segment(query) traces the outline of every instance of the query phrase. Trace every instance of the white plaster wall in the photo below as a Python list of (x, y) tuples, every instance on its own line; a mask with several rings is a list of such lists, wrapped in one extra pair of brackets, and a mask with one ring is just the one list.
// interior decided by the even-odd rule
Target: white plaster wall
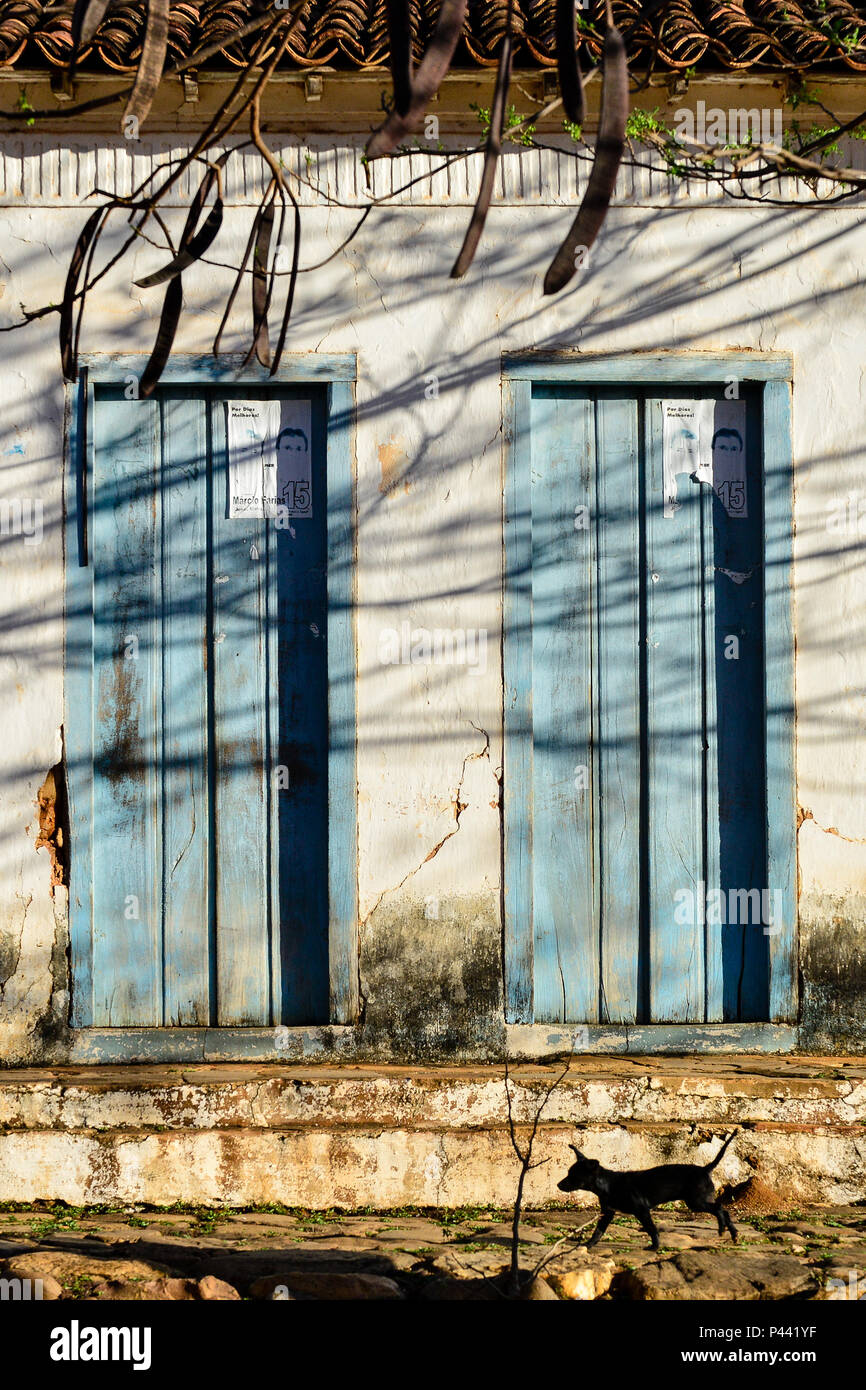
[[(461, 285), (448, 280), (475, 188), (464, 166), (373, 214), (357, 238), (327, 267), (301, 276), (288, 347), (293, 352), (358, 352), (358, 593), (360, 894), (362, 920), (389, 909), (412, 917), (418, 954), (449, 957), (498, 920), (501, 735), (501, 519), (500, 352), (531, 347), (578, 347), (584, 351), (774, 349), (791, 351), (795, 358), (796, 566), (799, 801), (808, 813), (800, 837), (801, 890), (811, 903), (841, 902), (862, 949), (866, 874), (866, 584), (856, 518), (860, 498), (866, 535), (863, 376), (866, 347), (866, 215), (858, 205), (790, 211), (670, 197), (665, 180), (627, 175), (588, 272), (553, 301), (541, 297), (541, 278), (576, 197), (574, 160), (523, 150), (505, 155), (500, 190), (475, 266)], [(64, 999), (51, 999), (51, 946), (62, 925), (62, 893), (51, 901), (47, 857), (34, 852), (36, 791), (59, 752), (62, 711), (62, 508), (63, 400), (54, 314), (0, 339), (0, 496), (42, 499), (45, 533), (40, 546), (2, 538), (0, 665), (0, 1051), (8, 1061), (39, 1053), (27, 1039), (39, 1019), (63, 1016)], [(95, 168), (83, 142), (59, 149), (32, 137), (9, 139), (0, 168), (0, 323), (60, 296), (69, 254), (86, 215), (81, 197), (91, 185), (129, 187), (129, 147), (105, 140)], [(83, 351), (148, 352), (163, 292), (130, 289), (130, 281), (161, 264), (161, 253), (143, 244), (94, 294), (84, 323)], [(417, 626), (487, 631), (487, 668), (383, 666), (378, 657), (380, 631), (406, 619)], [(184, 276), (185, 310), (176, 350), (208, 352), (231, 279), (228, 271), (198, 265)], [(294, 143), (286, 161), (337, 201), (363, 202), (363, 181), (354, 150), (316, 151), (309, 166)], [(318, 262), (337, 246), (357, 215), (304, 189), (302, 266)], [(228, 190), (229, 209), (212, 258), (237, 263), (248, 233), (255, 171), (248, 159)], [(249, 306), (242, 299), (223, 344), (228, 352), (247, 347)], [(827, 530), (828, 513), (850, 494), (853, 535)], [(142, 170), (158, 141), (136, 149), (136, 178)], [(468, 906), (450, 917), (440, 906), (460, 900)], [(416, 155), (405, 175), (419, 173), (426, 156)]]

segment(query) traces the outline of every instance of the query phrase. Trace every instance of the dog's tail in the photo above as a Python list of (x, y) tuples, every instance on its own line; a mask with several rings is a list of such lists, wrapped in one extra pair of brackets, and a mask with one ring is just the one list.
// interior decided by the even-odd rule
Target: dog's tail
[(706, 1172), (712, 1171), (722, 1158), (728, 1147), (735, 1137), (738, 1131), (734, 1130), (729, 1135), (716, 1155), (705, 1167)]

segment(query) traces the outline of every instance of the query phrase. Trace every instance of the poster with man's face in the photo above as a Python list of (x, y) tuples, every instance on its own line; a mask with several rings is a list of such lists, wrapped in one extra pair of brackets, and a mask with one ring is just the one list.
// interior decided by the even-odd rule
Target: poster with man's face
[(678, 497), (678, 476), (686, 475), (695, 482), (710, 484), (729, 517), (748, 517), (745, 402), (736, 400), (666, 400), (662, 402), (663, 436), (664, 517), (672, 518), (682, 503), (682, 496)]
[[(713, 434), (711, 443), (713, 487), (729, 516), (747, 517), (745, 431), (745, 405), (741, 402), (716, 403)], [(727, 411), (719, 407), (738, 406), (738, 412)]]
[(228, 470), (228, 517), (285, 518), (307, 518), (312, 516), (311, 405), (310, 400), (232, 400), (227, 403)]

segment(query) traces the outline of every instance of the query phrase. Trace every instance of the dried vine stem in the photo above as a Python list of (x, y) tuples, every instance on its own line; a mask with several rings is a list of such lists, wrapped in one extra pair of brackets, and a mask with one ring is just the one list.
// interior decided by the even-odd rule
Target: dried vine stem
[[(471, 158), (476, 151), (467, 149), (447, 156), (441, 164), (364, 206), (354, 226), (337, 248), (307, 267), (300, 267), (301, 213), (298, 199), (261, 132), (261, 97), (310, 1), (292, 0), (289, 12), (259, 14), (234, 36), (255, 35), (251, 55), (207, 126), (180, 158), (167, 160), (128, 196), (94, 190), (106, 202), (89, 217), (71, 260), (62, 302), (26, 311), (19, 323), (3, 325), (4, 333), (55, 311), (61, 315), (61, 352), (64, 375), (75, 375), (86, 297), (138, 239), (158, 246), (145, 227), (152, 217), (171, 250), (171, 260), (137, 282), (141, 288), (169, 285), (148, 378), (155, 376), (176, 330), (182, 304), (179, 279), (194, 262), (221, 265), (205, 255), (219, 233), (223, 218), (222, 169), (233, 151), (252, 143), (269, 169), (271, 179), (256, 212), (246, 251), (235, 278), (214, 344), (216, 353), (243, 276), (250, 275), (253, 289), (253, 352), (276, 372), (287, 336), (299, 275), (330, 263), (358, 233), (370, 212), (459, 159)], [(557, 0), (557, 61), (562, 95), (507, 129), (507, 134), (544, 149), (526, 129), (562, 105), (569, 120), (583, 113), (583, 88), (601, 71), (603, 84), (600, 126), (587, 188), (576, 218), (544, 278), (545, 293), (557, 293), (575, 274), (577, 252), (593, 244), (608, 213), (625, 144), (628, 92), (625, 41), (614, 25), (610, 0), (606, 0), (607, 27), (602, 62), (581, 76), (572, 0)], [(750, 199), (749, 188), (761, 190), (752, 200), (790, 207), (790, 199), (770, 199), (759, 180), (788, 173), (806, 183), (824, 178), (841, 191), (825, 202), (841, 202), (866, 187), (863, 171), (820, 164), (815, 157), (833, 140), (865, 123), (866, 111), (803, 145), (799, 153), (764, 143), (735, 151), (703, 145), (684, 150), (661, 132), (645, 136), (670, 164), (687, 162), (685, 177), (713, 183), (735, 197)], [(451, 64), (465, 19), (467, 0), (442, 0), (434, 36), (416, 71), (412, 63), (412, 0), (387, 0), (395, 107), (367, 144), (368, 158), (398, 153), (399, 142), (416, 128)], [(224, 40), (205, 47), (164, 72), (164, 30), (169, 0), (152, 0), (142, 58), (135, 83), (103, 98), (50, 112), (16, 111), (5, 116), (25, 120), (74, 116), (132, 95), (126, 111), (143, 119), (161, 81), (205, 60), (224, 46)], [(452, 275), (459, 279), (472, 264), (491, 204), (496, 170), (506, 132), (515, 8), (510, 0), (485, 146), (481, 188)], [(158, 207), (180, 178), (200, 159), (206, 166), (176, 252)], [(128, 212), (132, 231), (102, 267), (93, 269), (108, 217), (121, 208)], [(94, 34), (106, 7), (101, 0), (76, 0), (75, 56)], [(281, 325), (272, 356), (266, 322), (278, 279), (285, 273), (289, 278)], [(284, 272), (278, 255), (270, 256), (279, 199), (278, 249), (291, 203), (294, 230), (291, 266)], [(251, 138), (209, 160), (208, 153), (233, 133), (245, 113), (249, 111)], [(639, 19), (625, 25), (627, 35), (663, 2), (650, 0)], [(198, 224), (214, 184), (217, 193), (202, 226)], [(320, 194), (329, 204), (357, 208), (324, 192)], [(714, 168), (716, 157), (731, 161), (731, 168)], [(315, 186), (292, 169), (292, 179)]]
[[(283, 53), (290, 37), (306, 10), (309, 0), (301, 0), (290, 15), (283, 14), (278, 16), (260, 39), (248, 63), (233, 85), (230, 93), (190, 151), (182, 158), (177, 167), (151, 198), (147, 206), (155, 206), (197, 157), (206, 149), (229, 135), (266, 84)], [(247, 93), (237, 111), (231, 113), (231, 108), (280, 26), (287, 25), (281, 43), (262, 72), (252, 91)]]
[[(140, 396), (151, 394), (170, 355), (182, 310), (182, 273), (210, 247), (220, 228), (223, 214), (220, 173), (231, 152), (227, 151), (209, 169), (190, 207), (177, 258), (151, 276), (144, 277), (144, 286), (168, 282), (155, 346), (140, 384)], [(309, 1), (302, 0), (289, 15), (281, 14), (267, 27), (257, 43), (250, 61), (235, 83), (228, 98), (204, 132), (159, 187), (141, 202), (142, 184), (129, 202), (140, 217), (136, 231), (140, 231), (170, 187), (205, 149), (231, 131), (245, 110), (258, 101), (261, 90), (269, 79)], [(79, 239), (67, 278), (60, 318), (60, 348), (64, 377), (76, 380), (81, 327), (94, 255), (109, 213), (120, 204), (114, 199), (90, 217)], [(263, 294), (261, 275), (253, 275), (254, 349), (266, 366), (271, 362), (267, 339), (267, 312), (273, 287), (273, 278)], [(163, 61), (158, 23), (147, 60), (140, 68), (141, 85), (137, 84), (137, 109), (144, 110), (152, 98), (153, 75), (158, 87)], [(281, 29), (282, 34), (271, 58), (236, 112), (230, 108), (271, 39)], [(267, 195), (258, 213), (257, 238), (260, 252), (266, 257), (274, 214), (268, 210)], [(204, 226), (197, 232), (197, 222), (215, 177), (218, 197)], [(167, 0), (157, 0), (156, 14), (167, 13)], [(283, 207), (280, 229), (285, 215), (285, 192), (278, 188)], [(79, 291), (82, 264), (85, 268), (85, 286)], [(73, 321), (75, 301), (79, 306)]]
[(410, 0), (388, 0), (387, 7), (388, 17), (390, 62), (394, 91), (394, 106), (400, 116), (406, 116), (411, 106), (413, 91), (412, 31)]
[[(222, 187), (222, 170), (233, 151), (227, 151), (212, 165), (208, 165), (208, 169), (191, 204), (181, 241), (181, 248), (169, 263), (161, 269), (134, 282), (138, 287), (145, 288), (156, 286), (181, 273), (202, 256), (216, 238), (222, 223), (224, 209)], [(195, 232), (203, 207), (214, 184), (216, 184), (216, 197), (210, 212), (201, 229)]]
[(480, 190), (462, 246), (451, 272), (451, 278), (460, 278), (465, 274), (472, 262), (484, 228), (491, 201), (501, 148), (511, 72), (513, 37), (513, 0), (509, 0), (506, 29), (499, 63), (487, 137)]
[(144, 121), (149, 113), (153, 100), (162, 78), (167, 50), (169, 19), (169, 0), (148, 0), (146, 26), (142, 51), (134, 84), (124, 115), (124, 122), (132, 118), (139, 122)]
[[(280, 330), (270, 369), (271, 377), (277, 372), (281, 360), (293, 307), (298, 275), (301, 240), (301, 224), (299, 204), (293, 192), (285, 182), (282, 169), (262, 136), (260, 126), (260, 96), (256, 95), (252, 103), (250, 125), (252, 141), (270, 168), (273, 179), (283, 198), (283, 208), (285, 212), (285, 197), (292, 203), (294, 216), (293, 255), (289, 282)], [(270, 295), (272, 295), (277, 271), (276, 257), (270, 283)], [(283, 219), (281, 219), (278, 247), (282, 244)]]
[(73, 52), (72, 65), (74, 65), (81, 49), (91, 42), (108, 6), (108, 0), (75, 0), (71, 22), (71, 33), (73, 41)]
[(613, 22), (611, 0), (607, 0), (608, 28), (604, 40), (601, 111), (594, 160), (585, 192), (577, 216), (549, 268), (544, 281), (544, 295), (558, 293), (576, 274), (578, 254), (589, 250), (596, 240), (610, 206), (624, 150), (629, 107), (628, 74), (625, 41)]
[[(396, 103), (391, 113), (367, 143), (366, 156), (371, 161), (391, 152), (405, 139), (420, 127), (428, 105), (439, 89), (450, 66), (465, 20), (468, 0), (443, 0), (435, 30), (427, 50), (415, 74), (409, 73), (408, 86), (411, 96), (405, 111), (401, 111)], [(407, 81), (405, 69), (400, 71), (396, 80), (401, 94), (401, 102), (405, 100)]]
[[(241, 262), (215, 337), (212, 349), (213, 356), (218, 358), (221, 340), (237, 295), (239, 290), (256, 241), (258, 229), (257, 220), (255, 216)], [(264, 197), (268, 198), (276, 187), (273, 178), (265, 191)]]
[(582, 125), (585, 119), (585, 104), (582, 78), (577, 51), (575, 27), (575, 0), (556, 0), (556, 50), (559, 84), (566, 116), (573, 123)]

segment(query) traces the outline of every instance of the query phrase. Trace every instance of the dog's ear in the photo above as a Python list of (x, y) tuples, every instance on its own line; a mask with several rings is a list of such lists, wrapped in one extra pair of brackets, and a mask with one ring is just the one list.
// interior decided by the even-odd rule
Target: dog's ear
[(576, 1156), (579, 1161), (586, 1161), (584, 1156), (581, 1152), (574, 1144), (570, 1144), (569, 1146), (572, 1150)]

